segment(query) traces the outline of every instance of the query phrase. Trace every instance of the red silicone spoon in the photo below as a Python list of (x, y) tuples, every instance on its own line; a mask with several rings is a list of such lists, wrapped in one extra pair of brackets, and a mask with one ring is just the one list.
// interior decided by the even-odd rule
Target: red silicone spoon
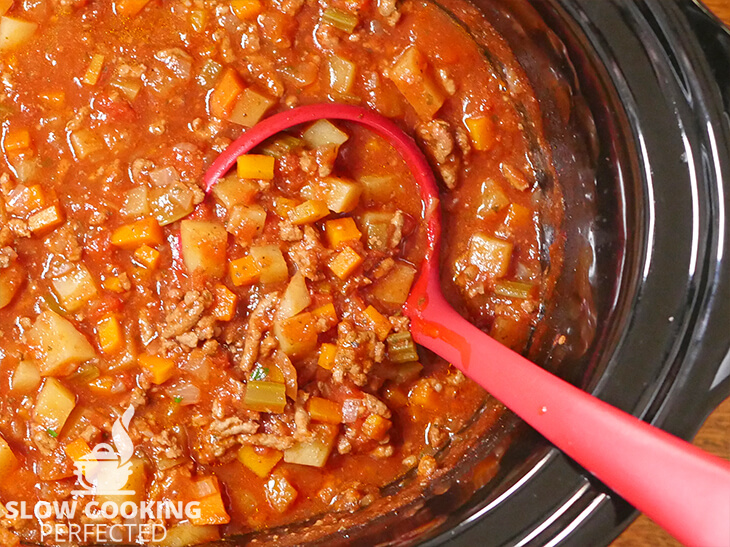
[(420, 187), (423, 204), (423, 216), (427, 223), (428, 247), (416, 282), (405, 306), (415, 341), (447, 360), (483, 387), (569, 456), (686, 545), (701, 547), (730, 547), (730, 463), (715, 457), (592, 396), (551, 374), (496, 341), (461, 317), (446, 301), (441, 292), (439, 276), (440, 213), (438, 189), (431, 168), (415, 142), (392, 122), (366, 109), (348, 105), (320, 104), (300, 107), (273, 116), (262, 121), (229, 146), (210, 167), (204, 178), (206, 193), (232, 168), (238, 156), (247, 153), (268, 138), (288, 128), (321, 119), (346, 120), (364, 125), (387, 140), (403, 157)]

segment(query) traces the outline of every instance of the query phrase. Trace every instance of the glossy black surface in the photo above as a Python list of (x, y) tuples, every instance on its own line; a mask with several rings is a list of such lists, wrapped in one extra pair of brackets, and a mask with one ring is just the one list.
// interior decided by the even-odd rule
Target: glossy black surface
[[(604, 400), (686, 439), (692, 437), (708, 413), (730, 393), (730, 229), (726, 215), (730, 209), (730, 124), (730, 37), (724, 28), (700, 6), (687, 0), (536, 0), (532, 3), (565, 45), (596, 122), (599, 136), (597, 259), (596, 279), (614, 298), (604, 312), (585, 387)], [(580, 468), (535, 437), (521, 441), (505, 459), (505, 472), (496, 488), (452, 514), (430, 545), (593, 546), (608, 545), (634, 517), (633, 509)], [(622, 247), (610, 236), (601, 242), (601, 223), (627, 235)], [(617, 270), (600, 271), (601, 255), (609, 265), (612, 257)], [(619, 291), (611, 291), (617, 279)]]

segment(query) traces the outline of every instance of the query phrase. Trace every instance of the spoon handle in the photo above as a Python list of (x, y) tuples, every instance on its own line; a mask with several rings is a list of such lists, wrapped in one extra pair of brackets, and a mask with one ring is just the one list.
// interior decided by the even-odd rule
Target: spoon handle
[(462, 318), (437, 291), (428, 291), (426, 305), (416, 312), (410, 311), (414, 340), (450, 362), (479, 384), (565, 453), (666, 530), (685, 545), (701, 547), (730, 547), (730, 463), (713, 456), (598, 399), (562, 380), (497, 342)]

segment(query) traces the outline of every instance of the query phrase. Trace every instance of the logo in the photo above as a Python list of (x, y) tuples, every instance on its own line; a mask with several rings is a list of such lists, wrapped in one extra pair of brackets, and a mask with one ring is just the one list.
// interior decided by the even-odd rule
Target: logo
[(75, 462), (75, 472), (81, 489), (71, 492), (76, 495), (85, 496), (104, 495), (121, 496), (135, 493), (131, 490), (124, 490), (132, 471), (131, 459), (134, 452), (134, 446), (130, 437), (128, 428), (135, 411), (134, 407), (130, 405), (119, 419), (115, 421), (112, 428), (112, 437), (116, 450), (106, 443), (97, 444), (92, 451)]

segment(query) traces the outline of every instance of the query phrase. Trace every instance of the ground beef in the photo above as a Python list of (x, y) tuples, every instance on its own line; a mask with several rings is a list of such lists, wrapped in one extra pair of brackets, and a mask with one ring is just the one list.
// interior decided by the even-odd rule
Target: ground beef
[(211, 339), (214, 335), (215, 320), (210, 316), (204, 316), (206, 309), (210, 307), (213, 302), (213, 296), (209, 290), (191, 290), (186, 293), (183, 300), (174, 305), (172, 311), (166, 315), (165, 322), (160, 333), (163, 338), (174, 339), (182, 345), (191, 348), (196, 347), (199, 341)]
[(73, 221), (69, 221), (64, 224), (53, 232), (44, 242), (49, 251), (55, 254), (63, 257), (72, 262), (76, 262), (81, 259), (83, 252), (83, 248), (81, 242), (81, 226), (79, 222)]
[(278, 307), (279, 299), (278, 293), (269, 293), (262, 298), (252, 313), (249, 319), (245, 337), (243, 354), (239, 363), (239, 366), (242, 371), (247, 373), (251, 371), (259, 354), (259, 347), (263, 334), (270, 329), (273, 321), (274, 314)]
[(289, 258), (296, 265), (298, 270), (309, 280), (316, 281), (325, 278), (321, 271), (322, 262), (326, 260), (329, 256), (330, 252), (323, 246), (314, 230), (311, 226), (306, 226), (304, 230), (303, 240), (295, 244), (289, 249), (288, 254)]

